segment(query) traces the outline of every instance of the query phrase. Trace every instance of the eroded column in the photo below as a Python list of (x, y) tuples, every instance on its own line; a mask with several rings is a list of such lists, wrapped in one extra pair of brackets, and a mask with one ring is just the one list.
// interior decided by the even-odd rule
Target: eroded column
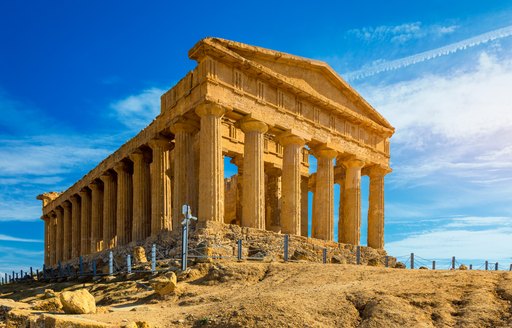
[(327, 240), (333, 240), (334, 236), (334, 229), (333, 225), (334, 221), (334, 173), (333, 160), (336, 156), (337, 152), (328, 148), (319, 148), (314, 151), (314, 154), (317, 159), (317, 163), (316, 184), (314, 196), (313, 230), (314, 236), (312, 237)]
[(84, 188), (79, 193), (81, 200), (81, 222), (80, 235), (81, 233), (80, 255), (85, 255), (91, 253), (91, 239), (92, 211), (91, 192), (88, 188)]
[(49, 243), (50, 247), (49, 252), (50, 250), (50, 261), (52, 266), (56, 265), (57, 263), (56, 245), (57, 243), (57, 217), (56, 215), (53, 211), (52, 214), (50, 218), (50, 225), (49, 227), (51, 231), (50, 234), (50, 238)]
[(216, 104), (205, 103), (196, 108), (196, 114), (201, 117), (200, 126), (200, 147), (199, 182), (199, 203), (198, 218), (200, 222), (211, 221), (224, 222), (224, 174), (222, 148), (222, 137), (220, 129), (221, 119), (225, 112), (224, 108)]
[(114, 167), (117, 174), (117, 193), (116, 216), (116, 225), (117, 245), (120, 246), (128, 244), (131, 240), (132, 228), (133, 191), (132, 190), (132, 178), (129, 165), (125, 162), (119, 162)]
[(79, 195), (74, 195), (70, 197), (72, 208), (72, 249), (71, 258), (75, 258), (80, 256), (80, 248), (81, 244), (80, 239), (81, 235), (80, 231), (81, 225), (81, 201)]
[(50, 223), (50, 215), (48, 215), (43, 217), (44, 221), (44, 263), (46, 267), (53, 265), (51, 253), (51, 239), (50, 232), (51, 234)]
[(242, 221), (242, 226), (250, 227), (260, 229), (265, 229), (265, 190), (264, 186), (265, 180), (263, 154), (263, 143), (264, 133), (268, 130), (268, 126), (264, 123), (260, 121), (252, 119), (243, 119), (240, 126), (244, 134), (244, 173)]
[(265, 214), (265, 226), (266, 230), (281, 232), (281, 224), (280, 217), (281, 213), (282, 189), (282, 179), (281, 175), (282, 173), (281, 169), (273, 167), (265, 170), (266, 175), (265, 202), (266, 211)]
[(390, 170), (386, 168), (378, 167), (372, 167), (368, 173), (370, 179), (369, 194), (368, 223), (368, 246), (373, 248), (380, 249), (384, 249), (384, 177)]
[(116, 246), (116, 223), (117, 191), (117, 187), (116, 176), (109, 172), (108, 172), (101, 176), (104, 187), (103, 196), (103, 249), (107, 249), (112, 248)]
[(103, 250), (103, 197), (104, 199), (103, 190), (100, 181), (95, 181), (89, 185), (91, 192), (92, 213), (91, 214), (91, 253), (99, 252), (99, 251)]
[(356, 245), (360, 245), (361, 210), (360, 184), (361, 176), (361, 170), (364, 165), (363, 161), (356, 159), (352, 159), (342, 162), (346, 169), (345, 177), (345, 182), (344, 213), (342, 232), (343, 240), (341, 240), (342, 243), (346, 243)]
[(282, 232), (288, 234), (301, 235), (301, 216), (302, 212), (301, 195), (301, 173), (300, 175), (302, 148), (306, 142), (303, 139), (297, 136), (287, 133), (279, 138), (279, 142), (283, 145), (282, 195), (281, 222)]
[(185, 120), (181, 120), (173, 124), (171, 130), (175, 136), (174, 161), (174, 179), (173, 202), (173, 229), (180, 229), (183, 216), (181, 212), (184, 204), (191, 206), (193, 215), (197, 215), (197, 206), (195, 194), (196, 173), (193, 142), (194, 135), (197, 130), (195, 122)]
[(63, 208), (59, 206), (55, 210), (57, 226), (56, 247), (56, 263), (57, 263), (64, 260), (64, 256), (63, 252), (64, 246), (64, 212)]
[(71, 211), (71, 204), (68, 200), (62, 203), (63, 209), (63, 248), (62, 252), (63, 252), (62, 260), (65, 261), (69, 260), (71, 257), (71, 249), (72, 235), (71, 216), (72, 218)]
[(142, 241), (151, 235), (151, 185), (150, 162), (150, 158), (149, 154), (141, 150), (138, 150), (131, 154), (130, 157), (134, 164), (133, 173), (133, 216), (132, 237), (132, 241)]
[(309, 177), (307, 176), (302, 176), (301, 179), (301, 236), (308, 237), (308, 229), (309, 231), (308, 220), (309, 207), (308, 196), (308, 189)]
[(237, 184), (236, 189), (237, 187), (236, 204), (236, 218), (237, 224), (241, 225), (242, 212), (243, 212), (242, 208), (243, 208), (242, 204), (243, 200), (243, 156), (241, 155), (237, 155), (232, 158), (230, 162), (235, 165), (237, 166)]
[(172, 148), (171, 144), (168, 139), (160, 138), (162, 139), (154, 139), (149, 142), (149, 144), (153, 151), (153, 160), (150, 167), (151, 177), (151, 235), (155, 236), (162, 231), (168, 231), (172, 230), (171, 206), (171, 191), (170, 168), (170, 152)]

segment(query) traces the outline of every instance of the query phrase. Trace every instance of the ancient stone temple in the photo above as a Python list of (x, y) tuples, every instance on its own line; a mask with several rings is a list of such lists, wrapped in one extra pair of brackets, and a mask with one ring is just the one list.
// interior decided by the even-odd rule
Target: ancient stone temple
[[(51, 266), (77, 257), (144, 240), (163, 231), (181, 229), (182, 204), (190, 204), (199, 222), (216, 221), (286, 234), (308, 236), (325, 240), (334, 240), (334, 219), (339, 221), (339, 242), (357, 245), (360, 239), (361, 213), (360, 175), (369, 175), (368, 247), (382, 249), (384, 242), (384, 176), (391, 171), (389, 165), (389, 140), (395, 129), (351, 87), (325, 63), (240, 43), (214, 38), (206, 38), (197, 43), (189, 52), (189, 57), (197, 62), (197, 66), (171, 89), (161, 96), (161, 112), (152, 123), (63, 193), (46, 193), (37, 197), (43, 201), (43, 219), (45, 223), (45, 265)], [(238, 168), (238, 174), (228, 179), (224, 178), (224, 160), (227, 156)], [(334, 184), (341, 185), (339, 217), (334, 218)], [(309, 155), (315, 156), (317, 163), (316, 173), (309, 174)], [(308, 192), (313, 192), (313, 207), (308, 206)], [(312, 211), (311, 231), (308, 231), (308, 215)]]

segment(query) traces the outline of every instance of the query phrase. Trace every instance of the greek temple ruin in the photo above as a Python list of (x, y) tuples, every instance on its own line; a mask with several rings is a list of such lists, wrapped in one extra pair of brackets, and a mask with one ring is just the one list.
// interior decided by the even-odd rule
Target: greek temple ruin
[[(189, 57), (197, 62), (197, 66), (172, 88), (161, 96), (161, 111), (152, 123), (108, 157), (63, 193), (50, 192), (37, 196), (43, 203), (43, 219), (45, 223), (45, 266), (51, 267), (78, 257), (145, 240), (164, 231), (181, 230), (182, 204), (189, 204), (198, 220), (198, 225), (210, 221), (272, 231), (283, 234), (309, 236), (323, 240), (334, 240), (334, 220), (338, 220), (339, 243), (359, 245), (361, 231), (361, 175), (369, 176), (368, 247), (379, 249), (384, 248), (384, 176), (390, 172), (389, 140), (395, 129), (326, 63), (271, 50), (217, 38), (204, 38), (189, 51)], [(239, 172), (225, 179), (224, 160), (228, 156)], [(339, 216), (334, 218), (334, 184), (340, 185)], [(316, 172), (310, 173), (310, 155), (316, 157)], [(313, 192), (313, 205), (308, 207), (308, 195)], [(307, 224), (311, 210), (312, 224)]]

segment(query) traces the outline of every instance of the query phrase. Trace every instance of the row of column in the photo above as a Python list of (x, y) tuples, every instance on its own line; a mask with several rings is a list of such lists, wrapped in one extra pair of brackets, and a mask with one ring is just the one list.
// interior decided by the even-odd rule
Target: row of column
[[(224, 114), (224, 108), (214, 104), (204, 104), (195, 110), (201, 119), (200, 125), (201, 157), (199, 175), (201, 186), (199, 194), (199, 221), (223, 221), (224, 207), (222, 141), (220, 131), (221, 118)], [(239, 178), (242, 189), (241, 198), (242, 208), (241, 226), (266, 229), (265, 214), (265, 178), (263, 154), (263, 140), (268, 127), (265, 123), (251, 118), (244, 118), (239, 123), (245, 137), (244, 144), (243, 173)], [(304, 189), (301, 185), (300, 162), (301, 151), (305, 144), (305, 140), (289, 132), (277, 137), (283, 148), (283, 158), (281, 184), (281, 201), (280, 224), (282, 233), (299, 235), (304, 232), (303, 205), (301, 199)], [(326, 240), (334, 240), (334, 160), (338, 155), (337, 151), (321, 146), (312, 150), (317, 160), (316, 187), (314, 192), (312, 233), (313, 237)], [(342, 210), (339, 217), (339, 239), (341, 243), (360, 244), (361, 200), (360, 190), (361, 170), (364, 165), (363, 161), (354, 158), (343, 161), (343, 165), (347, 170), (342, 192)], [(384, 176), (388, 171), (383, 168), (373, 168), (369, 171), (370, 183), (368, 247), (383, 248), (384, 208)]]

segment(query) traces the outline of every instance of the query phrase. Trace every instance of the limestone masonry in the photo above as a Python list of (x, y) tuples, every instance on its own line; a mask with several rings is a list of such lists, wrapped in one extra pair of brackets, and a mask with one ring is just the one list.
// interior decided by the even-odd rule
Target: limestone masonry
[[(37, 196), (43, 203), (43, 219), (45, 223), (45, 266), (50, 267), (86, 255), (133, 243), (143, 244), (146, 239), (166, 231), (181, 229), (181, 206), (188, 203), (202, 226), (211, 221), (299, 236), (308, 236), (308, 191), (313, 193), (311, 237), (332, 242), (334, 234), (334, 184), (340, 184), (339, 243), (359, 245), (361, 220), (360, 175), (368, 175), (370, 179), (368, 222), (368, 247), (382, 249), (384, 245), (384, 176), (391, 171), (389, 164), (389, 140), (395, 129), (352, 88), (325, 63), (218, 38), (207, 38), (200, 41), (189, 52), (189, 57), (199, 64), (171, 89), (161, 96), (161, 112), (152, 123), (63, 193), (50, 192)], [(238, 174), (224, 180), (224, 159), (227, 155), (238, 168)], [(317, 173), (309, 174), (308, 157), (311, 153), (317, 160)]]

